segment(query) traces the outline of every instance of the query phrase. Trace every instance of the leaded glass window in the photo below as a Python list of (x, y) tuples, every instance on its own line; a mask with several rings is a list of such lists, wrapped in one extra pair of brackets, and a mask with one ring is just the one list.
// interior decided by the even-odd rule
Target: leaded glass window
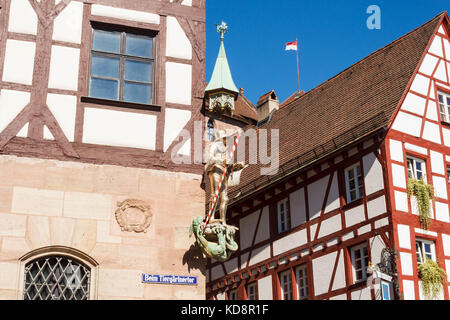
[(93, 29), (93, 36), (89, 91), (90, 97), (136, 103), (147, 104), (153, 104), (153, 99), (154, 37), (133, 34), (126, 32), (112, 31), (97, 29)]
[(90, 269), (79, 262), (67, 257), (59, 256), (51, 256), (37, 259), (29, 263), (25, 267), (24, 300), (88, 300), (90, 287)]

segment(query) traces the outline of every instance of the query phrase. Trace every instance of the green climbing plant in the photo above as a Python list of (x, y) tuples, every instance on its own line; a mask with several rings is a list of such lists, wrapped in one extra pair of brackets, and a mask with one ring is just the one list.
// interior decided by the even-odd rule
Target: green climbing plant
[(433, 186), (425, 183), (423, 179), (418, 179), (410, 178), (408, 181), (408, 197), (415, 196), (417, 200), (418, 209), (419, 213), (419, 219), (421, 224), (424, 229), (428, 229), (431, 222), (430, 211), (431, 209), (430, 204), (430, 200), (432, 200), (434, 205), (434, 190)]
[(426, 261), (422, 263), (418, 266), (418, 272), (422, 282), (423, 296), (428, 300), (433, 300), (438, 298), (442, 287), (445, 283), (447, 276), (444, 270), (439, 267), (438, 263), (426, 257)]

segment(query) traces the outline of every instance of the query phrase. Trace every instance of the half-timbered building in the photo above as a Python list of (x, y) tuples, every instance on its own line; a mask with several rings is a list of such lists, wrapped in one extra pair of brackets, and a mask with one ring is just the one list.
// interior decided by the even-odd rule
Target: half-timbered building
[[(261, 175), (262, 164), (251, 164), (242, 174), (240, 187), (231, 190), (227, 222), (239, 227), (239, 251), (223, 264), (209, 259), (207, 267), (207, 299), (262, 299), (289, 300), (316, 299), (346, 300), (383, 299), (424, 299), (418, 267), (428, 257), (448, 273), (438, 298), (449, 300), (450, 260), (449, 174), (450, 170), (450, 26), (448, 14), (442, 13), (430, 21), (370, 55), (309, 92), (294, 95), (278, 109), (275, 104), (267, 118), (260, 121), (257, 131), (279, 129), (279, 167), (269, 175)], [(408, 192), (408, 183), (415, 177), (434, 187), (434, 201), (430, 202), (432, 223), (426, 228), (420, 223), (417, 197)], [(269, 92), (261, 99), (277, 101), (274, 92)]]
[[(204, 265), (195, 259), (198, 253), (191, 251), (194, 240), (189, 240), (189, 224), (204, 209), (204, 192), (200, 187), (203, 169), (201, 160), (179, 163), (173, 161), (173, 156), (194, 156), (194, 123), (204, 123), (202, 111), (205, 83), (205, 0), (1, 0), (0, 18), (0, 299), (205, 299)], [(197, 276), (197, 285), (144, 284), (142, 274), (161, 275)], [(184, 132), (191, 138), (180, 141), (179, 132)]]

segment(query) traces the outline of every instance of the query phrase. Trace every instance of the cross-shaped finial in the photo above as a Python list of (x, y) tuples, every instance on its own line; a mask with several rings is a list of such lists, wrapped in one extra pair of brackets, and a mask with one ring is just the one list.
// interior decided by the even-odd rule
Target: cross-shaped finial
[(228, 30), (228, 26), (223, 20), (221, 25), (217, 25), (216, 23), (217, 28), (217, 32), (221, 34), (221, 39), (223, 42), (224, 38), (225, 32), (226, 34)]

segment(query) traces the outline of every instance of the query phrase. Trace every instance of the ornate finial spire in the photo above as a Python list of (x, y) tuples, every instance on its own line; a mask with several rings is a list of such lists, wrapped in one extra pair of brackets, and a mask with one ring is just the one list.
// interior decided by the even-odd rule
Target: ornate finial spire
[(216, 23), (217, 28), (217, 32), (221, 34), (221, 41), (225, 40), (224, 39), (225, 32), (226, 34), (228, 30), (228, 24), (227, 26), (226, 22), (222, 21), (222, 24), (221, 25), (217, 25)]

